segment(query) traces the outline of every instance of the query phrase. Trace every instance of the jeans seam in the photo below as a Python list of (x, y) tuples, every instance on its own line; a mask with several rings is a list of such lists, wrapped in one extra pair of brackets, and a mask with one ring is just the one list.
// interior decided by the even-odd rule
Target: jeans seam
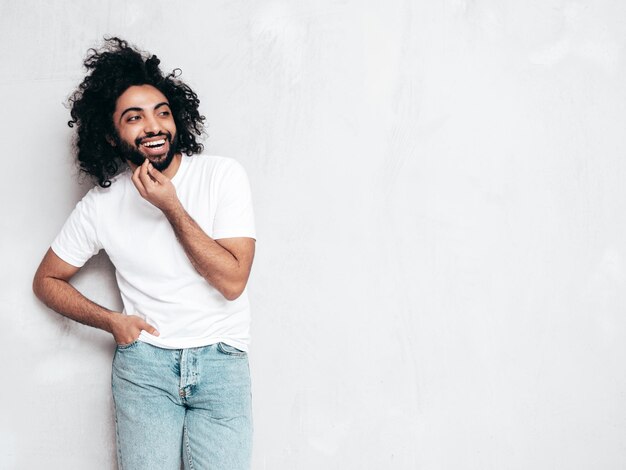
[(193, 470), (194, 468), (189, 441), (188, 435), (188, 431), (186, 423), (183, 426), (183, 436), (185, 444), (186, 453), (187, 461), (189, 465), (189, 470)]
[(117, 452), (118, 466), (118, 470), (123, 470), (123, 463), (121, 452), (120, 438), (119, 434), (118, 425), (117, 413), (115, 413), (115, 420), (116, 442)]
[[(237, 357), (247, 357), (247, 353), (245, 351), (237, 350), (240, 352), (234, 352), (226, 350), (223, 345), (225, 344), (228, 346), (233, 347), (231, 346), (226, 344), (227, 343), (219, 342), (217, 346), (218, 351), (223, 354), (228, 356)], [(236, 349), (238, 348), (233, 348)]]
[(127, 344), (117, 344), (116, 346), (118, 350), (122, 351), (133, 348), (135, 346), (139, 343), (139, 339), (137, 339), (132, 342)]

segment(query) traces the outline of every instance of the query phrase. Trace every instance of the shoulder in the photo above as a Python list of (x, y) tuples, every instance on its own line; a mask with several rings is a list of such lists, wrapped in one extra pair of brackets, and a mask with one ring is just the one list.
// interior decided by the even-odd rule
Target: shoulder
[(129, 172), (129, 170), (126, 170), (111, 179), (111, 184), (107, 187), (103, 187), (96, 185), (89, 190), (82, 199), (83, 202), (94, 204), (118, 198), (126, 191), (126, 186), (131, 182)]

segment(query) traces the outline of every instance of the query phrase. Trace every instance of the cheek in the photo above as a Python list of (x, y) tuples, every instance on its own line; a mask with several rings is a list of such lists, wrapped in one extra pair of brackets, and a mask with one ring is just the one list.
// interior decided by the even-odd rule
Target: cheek
[(165, 126), (166, 124), (167, 129), (171, 131), (169, 132), (175, 132), (176, 128), (176, 124), (174, 119), (172, 118), (174, 117), (169, 117), (171, 118), (167, 120)]
[(125, 142), (134, 144), (136, 140), (137, 136), (135, 133), (130, 132), (126, 131), (122, 131), (119, 135)]

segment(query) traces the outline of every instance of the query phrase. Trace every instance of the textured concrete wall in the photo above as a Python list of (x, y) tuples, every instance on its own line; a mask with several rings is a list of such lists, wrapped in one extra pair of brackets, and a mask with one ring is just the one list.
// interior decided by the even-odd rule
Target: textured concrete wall
[[(47, 310), (31, 294), (30, 283), (37, 264), (77, 200), (89, 189), (89, 182), (78, 183), (70, 151), (71, 137), (64, 101), (82, 77), (81, 58), (105, 33), (117, 34), (161, 56), (165, 69), (178, 68), (200, 95), (209, 126), (208, 152), (236, 157), (249, 171), (256, 204), (259, 247), (249, 290), (254, 311), (252, 365), (256, 432), (254, 468), (276, 470), (621, 469), (626, 467), (626, 245), (626, 141), (625, 3), (615, 0), (589, 2), (564, 0), (320, 1), (136, 1), (76, 2), (4, 1), (0, 4), (0, 88), (2, 149), (0, 302), (3, 385), (0, 389), (0, 468), (113, 469), (116, 461), (109, 381), (113, 341), (108, 334), (73, 323)], [(78, 276), (75, 283), (88, 295), (111, 308), (120, 305), (109, 260), (100, 254)]]

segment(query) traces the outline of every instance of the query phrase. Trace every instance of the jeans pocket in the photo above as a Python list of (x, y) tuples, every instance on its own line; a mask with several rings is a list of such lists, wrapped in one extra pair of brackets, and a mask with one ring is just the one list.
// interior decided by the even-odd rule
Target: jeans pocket
[(122, 351), (131, 349), (135, 347), (139, 342), (139, 340), (137, 339), (132, 342), (127, 344), (117, 344), (117, 350)]
[(219, 342), (217, 346), (218, 351), (226, 355), (238, 357), (243, 357), (247, 356), (247, 353), (223, 342)]

